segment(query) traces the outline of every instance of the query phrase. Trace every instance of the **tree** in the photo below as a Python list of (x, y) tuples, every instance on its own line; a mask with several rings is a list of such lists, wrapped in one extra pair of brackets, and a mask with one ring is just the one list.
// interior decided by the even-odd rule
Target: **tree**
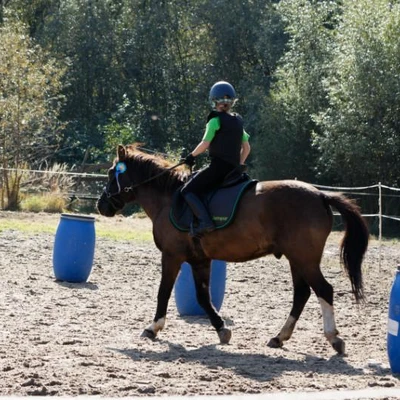
[(29, 38), (27, 27), (17, 21), (13, 21), (6, 16), (3, 24), (0, 28), (0, 153), (2, 169), (2, 181), (1, 204), (2, 208), (14, 209), (18, 207), (19, 199), (19, 186), (22, 174), (18, 169), (26, 165), (37, 166), (52, 154), (57, 147), (59, 138), (60, 126), (57, 119), (62, 99), (60, 95), (62, 70), (53, 59), (49, 58), (45, 52)]
[(316, 153), (311, 144), (311, 131), (318, 129), (311, 116), (324, 108), (326, 104), (326, 93), (322, 81), (328, 74), (331, 57), (331, 49), (334, 32), (332, 28), (336, 22), (336, 17), (338, 13), (337, 4), (332, 2), (317, 2), (306, 0), (284, 0), (278, 4), (278, 10), (286, 26), (285, 31), (288, 36), (287, 50), (278, 63), (278, 67), (274, 73), (270, 95), (263, 104), (260, 123), (263, 134), (258, 136), (255, 149), (257, 175), (265, 179), (297, 178), (308, 181), (313, 181), (315, 177), (314, 168), (316, 157)]
[(130, 109), (130, 118), (137, 127), (135, 135), (150, 147), (159, 150), (169, 147), (176, 148), (184, 146), (191, 147), (199, 138), (204, 121), (197, 117), (199, 113), (205, 114), (207, 107), (207, 83), (200, 79), (207, 73), (208, 45), (208, 33), (202, 20), (198, 18), (196, 10), (199, 5), (186, 1), (179, 0), (170, 2), (151, 1), (145, 2), (140, 1), (132, 2), (124, 16), (125, 33), (122, 39), (121, 64), (126, 82), (126, 96), (134, 107)]
[(209, 48), (206, 69), (207, 74), (204, 78), (207, 84), (205, 93), (207, 93), (212, 84), (219, 80), (226, 80), (233, 84), (240, 99), (234, 110), (244, 117), (246, 130), (251, 134), (251, 141), (254, 142), (258, 136), (263, 134), (262, 113), (262, 107), (269, 93), (271, 75), (275, 69), (277, 63), (283, 52), (286, 41), (282, 21), (274, 5), (274, 1), (256, 0), (250, 2), (222, 0), (214, 1), (209, 0), (200, 6), (196, 14), (200, 16), (208, 33)]
[(0, 24), (4, 23), (3, 22), (4, 12), (5, 7), (6, 7), (10, 0), (0, 0)]
[(92, 162), (105, 157), (104, 152), (121, 130), (121, 138), (138, 140), (157, 150), (170, 149), (177, 152), (183, 147), (192, 148), (201, 137), (209, 110), (208, 93), (213, 82), (223, 79), (232, 81), (241, 99), (236, 110), (245, 118), (247, 130), (252, 134), (252, 140), (257, 136), (260, 107), (269, 90), (270, 75), (282, 51), (285, 40), (273, 1), (256, 0), (248, 2), (221, 0), (201, 0), (194, 2), (183, 0), (166, 1), (120, 0), (14, 0), (8, 7), (29, 23), (30, 33), (41, 46), (59, 60), (65, 60), (68, 66), (64, 79), (66, 103), (60, 114), (60, 119), (66, 123), (61, 152), (56, 155), (57, 161), (73, 163), (81, 159), (90, 144)]
[(59, 155), (59, 161), (74, 161), (81, 160), (88, 146), (99, 148), (103, 147), (102, 129), (113, 111), (123, 92), (123, 81), (119, 65), (118, 46), (116, 34), (121, 6), (119, 2), (105, 1), (67, 0), (62, 2), (58, 8), (54, 10), (54, 15), (48, 17), (46, 25), (41, 33), (40, 41), (59, 59), (65, 59), (69, 65), (64, 78), (66, 84), (64, 90), (67, 101), (61, 112), (60, 116), (67, 124), (63, 140), (63, 153)]
[(343, 15), (335, 37), (334, 55), (331, 72), (325, 81), (329, 103), (328, 107), (316, 114), (314, 119), (320, 128), (321, 133), (314, 136), (314, 144), (321, 153), (318, 165), (320, 174), (330, 180), (349, 185), (363, 185), (381, 181), (391, 185), (400, 185), (400, 124), (398, 115), (400, 107), (400, 3), (383, 0), (361, 0), (356, 2), (348, 0), (343, 3)]

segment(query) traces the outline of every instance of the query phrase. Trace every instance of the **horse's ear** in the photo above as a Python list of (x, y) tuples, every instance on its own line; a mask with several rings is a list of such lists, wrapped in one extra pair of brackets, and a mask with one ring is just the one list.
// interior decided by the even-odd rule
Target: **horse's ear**
[(126, 150), (125, 146), (124, 146), (120, 144), (117, 148), (117, 156), (119, 161), (121, 161), (125, 160), (126, 156)]

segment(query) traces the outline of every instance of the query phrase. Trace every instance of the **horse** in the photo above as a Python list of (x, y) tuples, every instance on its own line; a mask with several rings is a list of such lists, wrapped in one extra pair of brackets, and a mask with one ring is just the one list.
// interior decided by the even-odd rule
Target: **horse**
[(154, 320), (144, 330), (140, 337), (154, 339), (165, 326), (168, 302), (182, 263), (188, 262), (192, 267), (198, 303), (204, 310), (217, 333), (221, 344), (229, 344), (232, 333), (210, 301), (209, 281), (211, 260), (216, 259), (232, 262), (244, 262), (272, 254), (278, 259), (285, 256), (289, 262), (293, 286), (293, 302), (288, 318), (277, 335), (269, 340), (267, 346), (278, 349), (291, 337), (296, 324), (313, 290), (319, 301), (322, 313), (324, 335), (335, 351), (342, 356), (345, 352), (345, 342), (339, 335), (335, 322), (333, 300), (334, 291), (321, 272), (320, 265), (326, 241), (332, 229), (333, 219), (332, 206), (340, 213), (345, 225), (345, 229), (340, 248), (340, 258), (351, 284), (351, 290), (357, 303), (364, 301), (362, 263), (368, 246), (369, 234), (367, 225), (356, 202), (340, 193), (324, 192), (307, 183), (297, 180), (260, 181), (245, 192), (240, 201), (233, 222), (225, 228), (213, 231), (198, 238), (176, 229), (171, 222), (169, 216), (174, 193), (188, 180), (190, 174), (184, 166), (175, 166), (163, 156), (144, 153), (137, 143), (125, 146), (118, 144), (116, 157), (112, 166), (108, 171), (108, 181), (97, 203), (97, 209), (102, 216), (112, 217), (128, 203), (137, 202), (152, 221), (154, 243), (161, 252), (162, 269)]

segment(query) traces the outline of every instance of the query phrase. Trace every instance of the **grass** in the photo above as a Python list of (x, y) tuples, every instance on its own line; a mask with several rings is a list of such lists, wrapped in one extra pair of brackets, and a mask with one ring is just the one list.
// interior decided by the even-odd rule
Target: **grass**
[(25, 198), (21, 202), (20, 207), (22, 211), (31, 212), (42, 212), (40, 211), (56, 213), (61, 212), (66, 209), (66, 199), (57, 193), (43, 193), (45, 194), (31, 195)]
[(127, 228), (122, 229), (117, 226), (112, 227), (108, 226), (102, 226), (100, 222), (96, 227), (96, 236), (102, 237), (114, 240), (128, 240), (139, 241), (144, 242), (153, 241), (153, 236), (151, 231), (140, 229), (125, 229)]
[[(144, 242), (149, 242), (153, 240), (152, 232), (147, 225), (133, 222), (121, 223), (117, 220), (96, 220), (95, 225), (96, 237), (100, 237), (118, 241), (124, 240), (128, 240)], [(17, 212), (15, 218), (9, 215), (5, 218), (0, 218), (0, 233), (11, 230), (14, 231), (18, 231), (25, 234), (39, 234), (43, 233), (55, 235), (59, 221), (59, 216), (56, 215), (52, 218), (40, 218), (40, 216), (36, 217), (33, 213), (31, 218), (19, 218)]]
[(0, 219), (0, 233), (9, 230), (16, 230), (25, 233), (55, 233), (57, 227), (49, 223), (30, 220), (11, 219), (7, 218), (8, 219)]

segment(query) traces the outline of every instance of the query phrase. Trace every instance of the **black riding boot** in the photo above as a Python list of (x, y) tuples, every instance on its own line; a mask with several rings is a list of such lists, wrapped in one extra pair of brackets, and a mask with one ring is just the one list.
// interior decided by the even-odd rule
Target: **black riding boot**
[(215, 230), (214, 224), (205, 206), (201, 200), (193, 193), (188, 193), (183, 196), (185, 200), (193, 212), (198, 221), (197, 227), (192, 224), (190, 235), (193, 236), (200, 236), (205, 233), (211, 232), (211, 231)]

